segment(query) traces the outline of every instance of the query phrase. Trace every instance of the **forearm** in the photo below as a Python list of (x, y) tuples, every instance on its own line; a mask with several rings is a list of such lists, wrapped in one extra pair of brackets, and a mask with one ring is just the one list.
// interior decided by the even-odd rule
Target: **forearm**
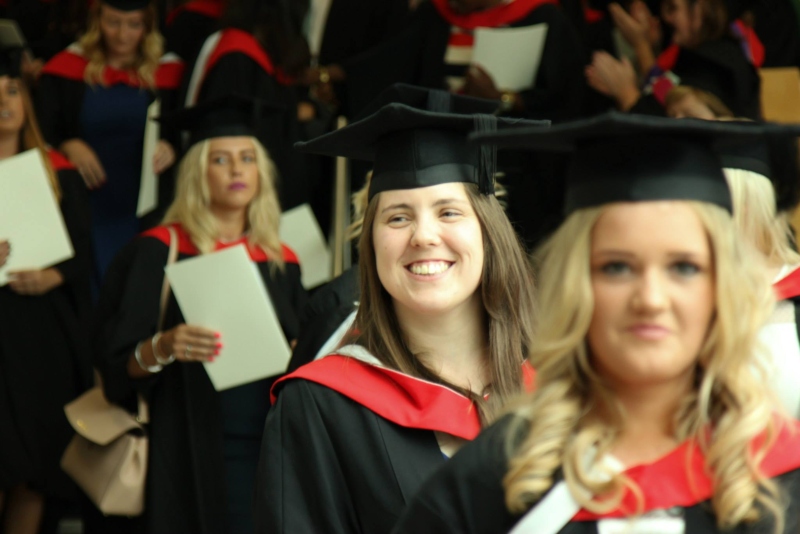
[[(138, 344), (138, 348), (130, 354), (127, 365), (127, 371), (129, 376), (135, 379), (148, 377), (157, 372), (156, 370), (160, 365), (156, 359), (153, 349), (153, 337), (144, 339)], [(139, 359), (137, 361), (136, 350), (138, 350)], [(152, 368), (154, 371), (149, 371), (145, 368)], [(158, 347), (159, 352), (162, 347)]]

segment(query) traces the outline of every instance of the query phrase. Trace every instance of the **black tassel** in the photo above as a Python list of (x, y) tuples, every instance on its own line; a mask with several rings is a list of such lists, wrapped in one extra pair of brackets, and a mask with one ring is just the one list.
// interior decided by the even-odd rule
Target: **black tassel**
[[(494, 184), (494, 179), (497, 167), (497, 152), (496, 145), (480, 145), (479, 152), (479, 159), (477, 169), (477, 181), (480, 192), (485, 195), (493, 195), (495, 191)], [(474, 115), (474, 132), (493, 132), (497, 131), (497, 119), (494, 115), (480, 114)]]

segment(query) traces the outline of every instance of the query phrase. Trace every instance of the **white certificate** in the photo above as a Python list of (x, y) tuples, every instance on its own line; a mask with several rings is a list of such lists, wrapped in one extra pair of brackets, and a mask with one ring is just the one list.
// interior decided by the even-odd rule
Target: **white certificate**
[(283, 213), (280, 224), (280, 239), (296, 253), (300, 262), (302, 282), (303, 286), (307, 289), (313, 288), (330, 280), (332, 276), (332, 268), (331, 253), (311, 208), (307, 203)]
[(148, 108), (144, 136), (141, 177), (140, 178), (140, 187), (136, 213), (139, 218), (154, 210), (158, 203), (158, 188), (157, 177), (154, 171), (153, 161), (156, 149), (160, 136), (160, 126), (158, 122), (154, 120), (160, 113), (160, 100), (156, 99)]
[(541, 61), (547, 33), (547, 24), (536, 25), (516, 28), (476, 28), (472, 62), (481, 66), (492, 78), (497, 88), (501, 90), (520, 91), (533, 87)]
[(46, 268), (74, 256), (74, 251), (58, 203), (51, 187), (41, 154), (38, 149), (32, 149), (23, 153), (6, 159), (0, 162), (0, 240), (9, 240), (11, 247), (11, 253), (4, 267), (0, 267), (0, 287), (8, 282), (7, 273), (11, 271)]
[(212, 363), (203, 363), (215, 389), (219, 391), (283, 373), (286, 369), (291, 355), (291, 351), (256, 264), (252, 262), (244, 245), (239, 245), (216, 252), (177, 262), (166, 267), (166, 273), (187, 324), (208, 328), (220, 333), (223, 346), (219, 357)]

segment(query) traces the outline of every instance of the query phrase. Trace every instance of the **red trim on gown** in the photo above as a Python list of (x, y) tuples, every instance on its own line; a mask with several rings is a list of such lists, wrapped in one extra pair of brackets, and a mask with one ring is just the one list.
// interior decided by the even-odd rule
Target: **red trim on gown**
[[(220, 250), (241, 244), (245, 245), (252, 261), (257, 262), (266, 262), (270, 260), (266, 252), (258, 246), (252, 246), (247, 240), (247, 236), (235, 241), (226, 243), (217, 242), (215, 250)], [(199, 254), (199, 250), (192, 242), (187, 232), (178, 224), (170, 224), (176, 231), (179, 240), (178, 247), (179, 253), (191, 255), (195, 255)], [(157, 239), (166, 245), (170, 245), (170, 234), (167, 226), (158, 226), (147, 231), (141, 234), (140, 237), (152, 237)], [(299, 264), (299, 260), (294, 251), (282, 243), (283, 259), (287, 263)]]

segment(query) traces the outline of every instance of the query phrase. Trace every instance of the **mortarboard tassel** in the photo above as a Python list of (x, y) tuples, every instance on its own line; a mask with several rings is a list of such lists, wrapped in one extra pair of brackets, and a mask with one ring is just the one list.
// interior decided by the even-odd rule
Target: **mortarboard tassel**
[[(495, 145), (489, 144), (480, 146), (479, 159), (476, 171), (478, 173), (477, 180), (480, 192), (485, 195), (491, 195), (495, 193), (494, 182), (494, 178), (497, 166), (497, 150)], [(496, 116), (485, 114), (476, 114), (474, 117), (474, 132), (493, 132), (497, 131), (497, 120)]]
[(430, 90), (428, 94), (427, 110), (432, 112), (447, 113), (451, 113), (451, 99), (449, 91), (439, 90)]

